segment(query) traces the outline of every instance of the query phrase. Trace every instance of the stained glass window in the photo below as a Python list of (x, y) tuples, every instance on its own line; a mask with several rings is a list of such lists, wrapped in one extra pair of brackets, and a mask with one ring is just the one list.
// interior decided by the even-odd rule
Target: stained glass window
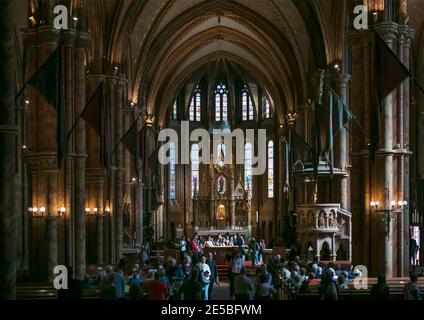
[(246, 85), (244, 85), (242, 89), (242, 120), (244, 121), (249, 120), (253, 120), (254, 118), (254, 110), (253, 103), (250, 96)]
[(175, 145), (174, 143), (170, 143), (169, 158), (170, 156), (169, 169), (169, 198), (171, 199), (175, 199), (176, 197), (176, 179), (175, 150)]
[(194, 195), (198, 193), (199, 187), (199, 147), (197, 144), (193, 144), (191, 150), (191, 194), (194, 199)]
[(228, 90), (226, 86), (226, 85), (221, 82), (216, 86), (215, 93), (215, 120), (218, 121), (228, 121)]
[(267, 119), (271, 117), (272, 116), (271, 107), (268, 99), (265, 97), (264, 107), (263, 112), (264, 119)]
[(201, 121), (201, 91), (198, 85), (195, 90), (189, 107), (189, 120), (192, 121)]
[(244, 166), (245, 170), (245, 188), (250, 198), (251, 197), (252, 197), (253, 184), (252, 179), (252, 146), (250, 143), (246, 143), (245, 148)]
[(171, 119), (176, 120), (177, 120), (177, 101), (175, 101), (173, 105), (171, 115)]
[(271, 139), (268, 143), (268, 195), (269, 199), (274, 197), (274, 151), (273, 142)]

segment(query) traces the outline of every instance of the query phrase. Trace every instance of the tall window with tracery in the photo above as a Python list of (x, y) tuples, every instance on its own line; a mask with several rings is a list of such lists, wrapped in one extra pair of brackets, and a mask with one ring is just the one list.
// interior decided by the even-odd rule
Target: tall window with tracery
[(267, 97), (264, 97), (265, 102), (264, 100), (263, 115), (264, 119), (268, 119), (272, 117), (272, 113), (271, 108), (269, 101)]
[(177, 102), (176, 99), (173, 105), (171, 115), (171, 119), (176, 120), (177, 120)]
[(171, 200), (176, 198), (176, 171), (175, 150), (175, 145), (174, 143), (170, 143), (169, 156), (170, 160), (169, 165), (169, 197)]
[(268, 143), (268, 197), (273, 199), (274, 195), (274, 149), (273, 142), (271, 139)]
[(250, 198), (251, 197), (252, 197), (253, 184), (252, 179), (252, 147), (251, 143), (246, 143), (245, 146), (244, 162), (244, 166), (245, 172), (244, 171), (245, 181), (245, 188)]
[(198, 144), (193, 144), (191, 150), (191, 193), (193, 199), (194, 195), (199, 191), (199, 148)]
[(195, 90), (189, 107), (189, 120), (192, 121), (201, 121), (201, 90), (198, 85)]
[(225, 84), (224, 85), (221, 81), (216, 87), (215, 92), (215, 121), (228, 121), (228, 89)]
[(243, 121), (252, 120), (254, 119), (254, 110), (253, 103), (246, 85), (244, 85), (242, 89), (242, 119)]

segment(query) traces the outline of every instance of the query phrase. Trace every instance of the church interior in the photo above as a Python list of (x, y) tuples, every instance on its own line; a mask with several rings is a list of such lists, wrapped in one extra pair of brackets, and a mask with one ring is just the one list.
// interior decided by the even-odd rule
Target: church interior
[[(180, 241), (197, 242), (187, 252), (222, 246), (218, 239), (231, 237), (229, 247), (245, 247), (247, 253), (256, 252), (256, 241), (263, 240), (262, 256), (279, 254), (287, 260), (317, 261), (361, 269), (371, 280), (384, 273), (392, 291), (396, 279), (407, 279), (411, 272), (423, 275), (424, 202), (424, 1), (420, 0), (95, 0), (6, 0), (0, 2), (0, 299), (44, 298), (36, 283), (52, 287), (58, 265), (71, 266), (74, 278), (83, 281), (88, 274), (108, 265), (121, 267), (122, 259), (142, 265), (145, 251), (151, 257), (164, 258), (183, 251)], [(264, 171), (256, 173), (262, 158)], [(223, 134), (215, 142), (215, 132)], [(160, 153), (168, 160), (162, 164)], [(216, 255), (226, 249), (214, 249)], [(417, 283), (423, 289), (422, 277)]]

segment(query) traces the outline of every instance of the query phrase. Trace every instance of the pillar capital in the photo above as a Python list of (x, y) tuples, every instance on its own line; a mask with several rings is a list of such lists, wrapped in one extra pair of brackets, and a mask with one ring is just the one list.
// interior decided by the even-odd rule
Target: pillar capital
[(407, 25), (400, 25), (399, 28), (399, 39), (400, 43), (407, 47), (410, 47), (413, 39), (415, 35), (415, 33), (414, 29)]
[(374, 26), (374, 29), (380, 36), (384, 41), (391, 43), (396, 41), (399, 33), (399, 26), (397, 23), (391, 22), (381, 22), (383, 23), (379, 23)]
[(336, 76), (335, 78), (335, 82), (338, 87), (346, 87), (348, 84), (351, 78), (351, 75), (346, 73), (341, 73)]

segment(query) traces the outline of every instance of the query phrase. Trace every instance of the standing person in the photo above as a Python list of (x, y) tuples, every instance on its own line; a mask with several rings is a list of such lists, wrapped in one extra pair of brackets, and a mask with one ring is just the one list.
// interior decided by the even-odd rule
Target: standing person
[(390, 296), (390, 291), (386, 281), (386, 275), (382, 274), (378, 276), (378, 279), (377, 284), (373, 285), (370, 294), (371, 299), (376, 300), (389, 300)]
[(411, 235), (410, 238), (410, 257), (411, 261), (410, 261), (412, 266), (415, 266), (416, 264), (417, 249), (418, 247), (417, 242)]
[(404, 300), (421, 300), (420, 294), (420, 290), (417, 284), (418, 278), (418, 277), (415, 273), (411, 273), (410, 276), (410, 282), (404, 286), (403, 292), (404, 294)]
[(212, 294), (214, 283), (217, 283), (218, 285), (219, 281), (218, 274), (216, 261), (214, 260), (214, 256), (212, 252), (209, 252), (209, 257), (207, 262), (206, 263), (208, 264), (210, 271), (210, 282), (208, 290), (209, 290), (208, 295), (209, 299), (213, 298), (212, 297)]
[(187, 243), (184, 237), (181, 237), (179, 241), (180, 260), (181, 261), (183, 261), (186, 254), (187, 244)]
[(262, 300), (270, 300), (277, 292), (272, 285), (269, 284), (267, 278), (266, 274), (262, 272), (262, 273), (259, 274), (259, 284), (258, 286), (256, 295), (257, 299)]
[(195, 268), (191, 271), (191, 275), (190, 278), (185, 281), (182, 286), (180, 290), (183, 295), (183, 300), (202, 300), (202, 286), (200, 282), (198, 281), (199, 275), (199, 270)]
[(252, 265), (253, 267), (257, 265), (259, 262), (258, 254), (259, 248), (259, 246), (255, 238), (253, 237), (252, 237), (249, 242), (248, 249), (251, 261), (252, 261)]
[(240, 268), (240, 273), (239, 275), (235, 277), (234, 284), (235, 300), (250, 300), (251, 294), (253, 290), (253, 285), (251, 279), (246, 276), (246, 271), (245, 267)]
[(150, 280), (147, 284), (149, 296), (149, 300), (165, 300), (167, 296), (168, 292), (168, 289), (165, 283), (161, 280), (160, 279), (161, 275), (159, 271), (154, 272), (154, 280)]
[(326, 271), (323, 276), (319, 287), (318, 290), (319, 295), (321, 300), (338, 300), (338, 296), (337, 287), (333, 279), (333, 276), (331, 272), (327, 271)]
[(230, 297), (234, 297), (234, 283), (235, 277), (239, 275), (241, 269), (244, 265), (244, 261), (239, 250), (236, 250), (232, 259), (229, 266), (230, 266), (231, 270), (230, 277)]
[(201, 257), (201, 261), (198, 265), (198, 268), (200, 272), (200, 278), (202, 285), (202, 296), (203, 300), (209, 300), (208, 293), (209, 293), (210, 277), (211, 272), (209, 266), (206, 262), (207, 258), (204, 256)]

